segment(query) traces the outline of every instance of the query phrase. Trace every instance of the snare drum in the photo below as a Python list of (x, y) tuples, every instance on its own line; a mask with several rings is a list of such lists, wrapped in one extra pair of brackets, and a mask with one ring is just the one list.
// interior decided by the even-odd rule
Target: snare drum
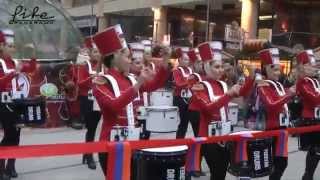
[(162, 89), (150, 93), (150, 106), (172, 106), (173, 104), (173, 95), (171, 91), (167, 91), (167, 90)]
[(179, 123), (178, 114), (178, 107), (172, 106), (150, 106), (145, 108), (146, 110), (146, 114), (145, 118), (146, 120), (146, 129), (147, 131), (164, 133), (165, 132), (175, 132), (177, 129)]
[[(270, 175), (272, 170), (272, 161), (273, 157), (272, 150), (272, 138), (267, 138), (265, 139), (257, 139), (247, 140), (247, 149), (248, 161), (236, 162), (236, 158), (237, 152), (236, 148), (238, 142), (228, 142), (227, 145), (230, 150), (231, 156), (230, 161), (230, 165), (228, 169), (229, 173), (238, 176), (244, 176), (242, 175), (248, 176), (254, 178), (258, 177), (262, 177)], [(260, 132), (258, 131), (243, 131), (234, 133), (230, 135), (243, 134), (248, 134), (255, 132)]]
[(211, 136), (221, 136), (229, 134), (232, 132), (231, 121), (224, 122), (218, 121), (214, 121), (210, 123), (208, 127), (208, 135)]
[(232, 124), (233, 125), (237, 125), (238, 121), (238, 117), (239, 105), (235, 103), (229, 103), (228, 106), (228, 120), (230, 120)]
[(39, 97), (37, 98), (33, 98), (17, 99), (13, 99), (13, 103), (16, 111), (17, 111), (20, 116), (20, 118), (18, 118), (18, 120), (17, 124), (36, 125), (40, 125), (45, 123), (46, 117), (46, 103), (44, 98)]
[(135, 140), (139, 140), (140, 134), (140, 128), (138, 128), (127, 126), (113, 126), (113, 127), (110, 133), (110, 141), (118, 141)]
[(185, 166), (187, 150), (187, 146), (174, 146), (172, 147), (154, 148), (148, 149), (144, 149), (136, 151), (133, 156), (132, 180), (186, 180)]

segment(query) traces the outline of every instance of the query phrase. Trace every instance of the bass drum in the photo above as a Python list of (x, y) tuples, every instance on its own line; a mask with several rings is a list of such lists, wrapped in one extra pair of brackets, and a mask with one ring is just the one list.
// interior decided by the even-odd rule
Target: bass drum
[(174, 146), (172, 147), (154, 148), (148, 149), (144, 149), (136, 151), (133, 156), (132, 180), (185, 180), (186, 178), (185, 167), (186, 157), (188, 146)]
[(15, 99), (13, 101), (14, 106), (16, 111), (17, 111), (19, 116), (17, 124), (34, 125), (41, 125), (45, 123), (46, 119), (46, 103), (44, 98), (39, 97), (37, 98)]
[[(248, 176), (252, 178), (262, 177), (270, 175), (272, 170), (273, 165), (272, 158), (273, 160), (272, 149), (272, 138), (267, 138), (265, 139), (253, 139), (247, 141), (247, 146), (242, 148), (247, 148), (248, 161), (244, 161), (238, 162), (236, 160), (238, 156), (242, 156), (241, 149), (237, 150), (238, 144), (236, 144), (240, 142), (228, 142), (227, 145), (230, 151), (230, 165), (228, 169), (229, 173), (236, 176)], [(240, 132), (233, 133), (230, 135), (249, 134), (255, 132), (260, 132), (258, 131), (242, 131)]]

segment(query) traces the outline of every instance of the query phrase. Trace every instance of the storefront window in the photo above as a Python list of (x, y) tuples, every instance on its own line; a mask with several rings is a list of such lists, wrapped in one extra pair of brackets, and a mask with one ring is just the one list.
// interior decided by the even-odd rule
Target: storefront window
[(276, 3), (272, 1), (261, 1), (260, 5), (259, 20), (259, 29), (267, 28), (272, 30), (272, 41), (274, 44), (292, 47), (296, 46), (306, 48), (314, 48), (320, 46), (320, 23), (319, 19), (320, 13), (318, 9), (320, 8), (320, 4), (309, 0), (303, 0), (299, 1), (280, 1)]
[(15, 42), (16, 52), (13, 56), (18, 59), (29, 58), (31, 57), (30, 46), (35, 52), (35, 56), (39, 59), (70, 59), (74, 60), (76, 58), (81, 42), (81, 36), (78, 30), (74, 26), (70, 19), (63, 10), (59, 3), (55, 0), (31, 0), (27, 1), (21, 0), (0, 0), (0, 29), (6, 29), (8, 28), (13, 30), (15, 34)]

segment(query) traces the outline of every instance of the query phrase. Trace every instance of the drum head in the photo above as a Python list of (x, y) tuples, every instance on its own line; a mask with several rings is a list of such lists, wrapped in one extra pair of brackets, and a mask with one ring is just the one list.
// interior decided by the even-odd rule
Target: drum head
[(239, 105), (235, 103), (229, 103), (228, 105), (229, 109), (230, 107), (233, 108), (238, 108)]
[(185, 145), (181, 146), (173, 146), (167, 147), (157, 148), (153, 148), (143, 149), (140, 151), (144, 152), (157, 153), (172, 153), (185, 151), (189, 148)]
[(236, 132), (229, 134), (232, 135), (249, 135), (253, 133), (258, 133), (263, 131), (238, 131), (240, 132)]
[(174, 106), (149, 106), (145, 108), (147, 112), (148, 111), (156, 111), (160, 112), (167, 111), (174, 111), (178, 110), (178, 107)]
[(30, 88), (30, 83), (28, 78), (25, 74), (21, 73), (15, 78), (16, 80), (16, 90), (22, 93), (24, 97), (28, 97), (29, 96)]

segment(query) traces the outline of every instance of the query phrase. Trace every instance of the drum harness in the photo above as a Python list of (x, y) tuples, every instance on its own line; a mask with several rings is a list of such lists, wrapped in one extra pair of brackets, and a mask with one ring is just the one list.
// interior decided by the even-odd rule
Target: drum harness
[[(180, 95), (183, 100), (187, 105), (188, 103), (188, 101), (192, 95), (191, 91), (188, 89), (182, 89)], [(178, 68), (181, 73), (183, 77), (184, 78), (188, 78), (193, 72), (191, 68), (189, 67), (187, 67), (188, 71), (188, 73), (186, 73), (186, 72), (182, 67), (178, 67)]]
[[(21, 77), (24, 78), (25, 82), (19, 83), (20, 81), (16, 77), (12, 78), (11, 83), (12, 88), (12, 92), (1, 92), (1, 103), (4, 103), (7, 109), (11, 112), (15, 111), (10, 107), (9, 107), (8, 103), (12, 103), (12, 98), (25, 98), (28, 96), (30, 88), (30, 83), (28, 79), (28, 77), (23, 74), (22, 75)], [(0, 63), (3, 70), (5, 74), (8, 74), (17, 71), (14, 69), (8, 69), (8, 68), (4, 60), (0, 58)], [(13, 61), (16, 67), (18, 63), (17, 60), (13, 60)], [(26, 89), (23, 89), (21, 92), (20, 90), (19, 92), (21, 86), (22, 88), (26, 85)], [(19, 90), (17, 88), (18, 85)]]
[[(283, 127), (287, 127), (289, 124), (289, 112), (287, 103), (286, 102), (283, 106), (284, 110), (284, 113), (281, 113), (279, 117), (279, 125)], [(275, 82), (271, 80), (263, 80), (266, 82), (272, 85), (276, 90), (279, 96), (285, 96), (286, 94), (285, 90), (284, 89), (284, 88), (281, 83), (277, 82), (277, 81)]]
[[(318, 80), (317, 79), (313, 79), (309, 77), (306, 77), (305, 79), (311, 82), (315, 90), (319, 95), (320, 92), (320, 85)], [(315, 119), (320, 119), (320, 113), (319, 115), (320, 111), (320, 108), (318, 107), (317, 106), (314, 110), (314, 115)]]
[[(112, 87), (115, 97), (120, 97), (121, 94), (119, 86), (116, 80), (113, 76), (107, 74), (103, 75), (101, 75), (109, 81)], [(131, 101), (126, 107), (126, 111), (128, 123), (128, 127), (134, 127), (134, 117), (133, 104)], [(130, 74), (129, 73), (128, 78), (132, 84), (133, 85), (135, 85), (137, 82), (135, 78)]]
[[(213, 89), (210, 83), (206, 81), (201, 81), (201, 82), (206, 88), (208, 92), (210, 102), (213, 102), (218, 100), (221, 96), (215, 96), (213, 90)], [(222, 129), (222, 124), (226, 124), (227, 122), (227, 117), (225, 107), (221, 107), (219, 111), (220, 111), (221, 123), (221, 127), (216, 127)], [(226, 83), (222, 81), (218, 81), (221, 85), (223, 89), (223, 92), (226, 93), (228, 88)], [(210, 133), (210, 132), (212, 128), (211, 125), (212, 127), (211, 122), (208, 127), (208, 135), (211, 136), (213, 135), (211, 134)], [(219, 142), (218, 144), (223, 147), (225, 147), (225, 143), (223, 142)], [(212, 122), (214, 122), (213, 120)], [(222, 135), (224, 135), (223, 133)]]

